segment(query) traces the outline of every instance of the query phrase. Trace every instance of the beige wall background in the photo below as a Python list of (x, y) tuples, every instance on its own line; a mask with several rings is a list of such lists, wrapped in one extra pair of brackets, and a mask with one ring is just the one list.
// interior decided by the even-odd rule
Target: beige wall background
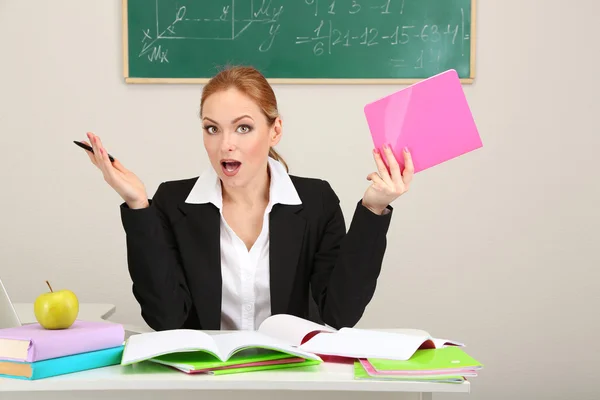
[[(359, 326), (373, 328), (422, 328), (436, 335), (466, 342), (470, 353), (486, 365), (480, 376), (473, 380), (470, 396), (440, 395), (438, 399), (599, 399), (597, 380), (600, 291), (598, 152), (600, 100), (598, 21), (600, 3), (593, 0), (480, 0), (478, 10), (476, 83), (465, 87), (485, 148), (417, 175), (410, 192), (396, 201), (385, 264), (376, 295)], [(50, 280), (54, 287), (74, 289), (82, 302), (106, 302), (116, 304), (115, 322), (142, 324), (127, 271), (124, 235), (119, 214), (120, 197), (108, 187), (82, 151), (71, 144), (91, 130), (100, 135), (108, 149), (143, 179), (151, 196), (161, 181), (195, 176), (208, 166), (197, 115), (201, 85), (125, 85), (122, 76), (121, 1), (66, 0), (40, 1), (0, 0), (0, 104), (1, 188), (0, 275), (15, 302), (32, 302)], [(398, 86), (279, 86), (275, 86), (284, 120), (284, 137), (279, 147), (294, 174), (327, 178), (338, 193), (349, 224), (355, 204), (367, 187), (366, 175), (373, 170), (370, 135), (361, 109), (365, 103), (397, 90)]]

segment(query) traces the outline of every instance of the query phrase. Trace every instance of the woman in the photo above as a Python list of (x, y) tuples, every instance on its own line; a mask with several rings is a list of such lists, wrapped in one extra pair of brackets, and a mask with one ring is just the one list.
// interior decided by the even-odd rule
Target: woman
[[(200, 116), (203, 126), (203, 141), (211, 166), (200, 177), (161, 183), (151, 201), (147, 196), (144, 184), (117, 160), (111, 163), (99, 137), (89, 132), (88, 137), (94, 152), (88, 152), (91, 162), (102, 171), (105, 180), (123, 199), (121, 215), (126, 237), (129, 272), (133, 282), (133, 294), (140, 305), (143, 318), (155, 330), (182, 328), (213, 330), (256, 329), (268, 315), (284, 313), (307, 318), (311, 292), (323, 322), (335, 328), (356, 325), (373, 296), (386, 245), (386, 235), (392, 213), (391, 202), (408, 190), (413, 174), (413, 166), (409, 153), (404, 151), (405, 167), (403, 173), (387, 145), (382, 156), (378, 150), (372, 151), (378, 170), (367, 177), (371, 184), (356, 207), (351, 225), (347, 233), (338, 198), (327, 181), (288, 175), (287, 166), (273, 147), (281, 140), (282, 126), (274, 93), (265, 78), (255, 69), (248, 67), (232, 67), (219, 73), (206, 84), (202, 93)], [(383, 156), (388, 159), (389, 172), (384, 163)]]

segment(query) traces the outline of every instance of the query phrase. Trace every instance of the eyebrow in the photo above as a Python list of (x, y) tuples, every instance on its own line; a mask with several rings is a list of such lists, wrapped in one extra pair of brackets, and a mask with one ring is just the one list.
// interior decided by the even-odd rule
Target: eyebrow
[[(252, 119), (252, 117), (246, 114), (241, 116), (240, 116), (231, 121), (232, 125), (233, 124), (244, 118), (248, 118)], [(202, 118), (209, 121), (210, 121), (216, 124), (218, 124), (219, 123), (210, 118), (206, 117)]]

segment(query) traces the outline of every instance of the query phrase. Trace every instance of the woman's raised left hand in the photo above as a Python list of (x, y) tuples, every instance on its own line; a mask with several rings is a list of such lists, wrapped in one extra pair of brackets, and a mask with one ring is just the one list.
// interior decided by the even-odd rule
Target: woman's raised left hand
[(400, 196), (408, 191), (414, 174), (414, 168), (411, 156), (407, 148), (402, 151), (404, 158), (404, 168), (401, 172), (400, 167), (391, 149), (388, 145), (384, 145), (383, 156), (385, 156), (389, 169), (385, 165), (381, 152), (377, 149), (373, 149), (373, 154), (377, 167), (377, 171), (368, 175), (367, 179), (372, 182), (365, 192), (361, 204), (376, 214), (381, 215), (389, 204)]

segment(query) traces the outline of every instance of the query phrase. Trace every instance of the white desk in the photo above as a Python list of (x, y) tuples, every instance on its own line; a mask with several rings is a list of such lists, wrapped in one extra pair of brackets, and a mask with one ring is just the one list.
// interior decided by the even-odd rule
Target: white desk
[[(50, 391), (61, 397), (70, 392), (82, 398), (81, 392), (86, 392), (83, 397), (88, 398), (92, 393), (107, 396), (101, 398), (113, 398), (118, 392), (138, 396), (145, 392), (144, 398), (154, 398), (151, 391), (156, 391), (156, 398), (163, 398), (167, 392), (171, 394), (180, 394), (195, 399), (202, 395), (198, 391), (214, 394), (219, 391), (226, 397), (232, 397), (232, 391), (244, 391), (245, 398), (256, 392), (252, 398), (261, 399), (265, 393), (277, 398), (281, 397), (281, 391), (311, 392), (310, 397), (331, 399), (331, 394), (338, 391), (345, 399), (353, 392), (393, 395), (395, 400), (412, 399), (431, 400), (434, 393), (470, 393), (470, 383), (454, 384), (383, 381), (361, 381), (353, 379), (353, 365), (326, 363), (316, 366), (268, 371), (260, 371), (219, 376), (199, 375), (188, 375), (170, 368), (149, 362), (144, 362), (128, 366), (118, 365), (33, 381), (0, 378), (0, 392), (27, 393), (31, 396), (47, 399)], [(97, 304), (81, 304), (80, 317), (84, 319), (102, 319), (115, 311), (114, 306)], [(17, 311), (24, 322), (30, 319), (32, 304), (15, 304)], [(321, 396), (315, 394), (319, 392), (328, 392)]]
[(469, 383), (459, 384), (448, 384), (382, 381), (359, 381), (353, 379), (353, 365), (326, 363), (316, 366), (215, 376), (201, 375), (189, 375), (149, 362), (128, 366), (114, 366), (33, 381), (25, 381), (0, 379), (0, 391), (104, 391), (161, 390), (175, 391), (179, 390), (274, 391), (283, 391), (292, 390), (297, 391), (358, 392), (393, 392), (411, 394), (417, 398), (431, 398), (432, 393), (453, 392), (469, 393)]

